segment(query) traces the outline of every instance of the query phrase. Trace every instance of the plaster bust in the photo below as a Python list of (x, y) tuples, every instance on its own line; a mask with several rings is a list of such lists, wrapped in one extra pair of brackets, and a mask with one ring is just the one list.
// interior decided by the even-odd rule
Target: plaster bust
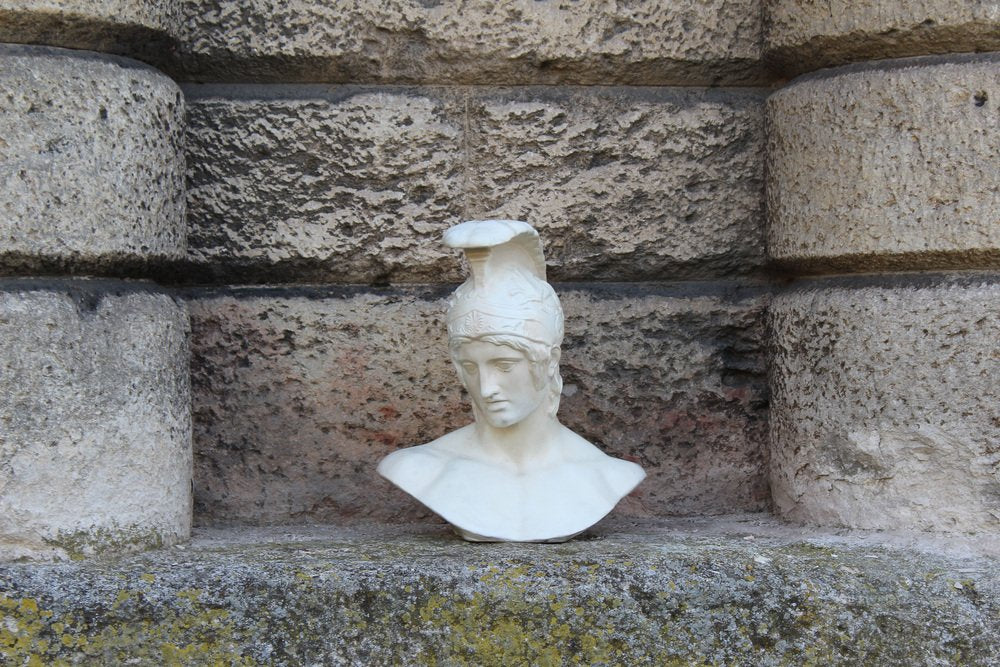
[(472, 403), (475, 422), (426, 444), (395, 451), (380, 462), (378, 472), (449, 522), (463, 538), (473, 541), (565, 541), (599, 521), (646, 476), (638, 465), (608, 456), (561, 424), (556, 417), (562, 385), (559, 369), (564, 316), (557, 295), (546, 281), (544, 259), (538, 234), (528, 223), (507, 220), (467, 221), (446, 231), (445, 244), (465, 251), (471, 274), (450, 299), (447, 318), (451, 358)]

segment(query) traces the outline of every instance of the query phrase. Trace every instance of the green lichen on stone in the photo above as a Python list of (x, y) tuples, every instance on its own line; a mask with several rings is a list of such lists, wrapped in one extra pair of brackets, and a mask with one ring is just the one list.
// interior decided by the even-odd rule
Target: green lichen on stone
[(124, 527), (98, 527), (86, 530), (72, 531), (61, 531), (55, 538), (44, 540), (48, 546), (62, 549), (70, 560), (81, 560), (88, 557), (99, 556), (107, 554), (117, 554), (130, 553), (164, 547), (164, 539), (161, 532), (151, 528), (134, 526)]
[(200, 605), (198, 591), (178, 592), (178, 604), (163, 609), (156, 617), (141, 612), (143, 592), (123, 589), (116, 596), (104, 614), (87, 613), (83, 610), (63, 611), (43, 607), (33, 598), (14, 598), (0, 594), (0, 654), (3, 664), (22, 665), (117, 664), (160, 665), (222, 665), (231, 666), (254, 665), (254, 661), (241, 653), (240, 647), (248, 638), (239, 634), (231, 620), (229, 611)]
[(768, 545), (724, 538), (666, 544), (635, 538), (566, 545), (468, 545), (451, 539), (409, 539), (405, 536), (376, 540), (221, 545), (213, 548), (172, 549), (110, 560), (50, 565), (0, 565), (3, 621), (0, 625), (0, 664), (115, 664), (132, 657), (141, 664), (556, 665), (666, 665), (989, 664), (1000, 659), (1000, 563), (976, 563), (976, 572), (957, 571), (944, 560), (872, 549), (852, 550), (789, 543)]

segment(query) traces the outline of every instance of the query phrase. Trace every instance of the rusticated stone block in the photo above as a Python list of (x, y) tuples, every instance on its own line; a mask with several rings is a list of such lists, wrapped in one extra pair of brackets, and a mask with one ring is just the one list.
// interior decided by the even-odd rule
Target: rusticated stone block
[(0, 280), (0, 439), (0, 558), (37, 557), (64, 558), (106, 551), (125, 551), (170, 544), (188, 538), (191, 520), (191, 435), (188, 339), (189, 326), (184, 306), (157, 290), (118, 282)]
[(719, 91), (700, 89), (553, 89), (531, 88), (494, 91), (472, 96), (470, 107), (470, 177), (475, 193), (467, 208), (473, 218), (509, 218), (529, 221), (544, 237), (550, 273), (557, 280), (654, 280), (679, 277), (700, 278), (746, 273), (763, 264), (762, 213), (763, 145), (762, 96), (756, 92)]
[(242, 282), (272, 278), (284, 281), (329, 279), (367, 283), (402, 278), (436, 280), (446, 251), (439, 241), (440, 232), (461, 219), (463, 122), (456, 102), (427, 91), (313, 87), (275, 88), (189, 88), (189, 211), (191, 257), (202, 272)]
[(811, 523), (867, 528), (997, 533), (1000, 529), (1000, 358), (996, 341), (1000, 325), (1000, 283), (996, 276), (868, 281), (817, 281), (776, 297), (771, 308), (772, 345), (771, 476), (776, 511), (787, 518)]
[(465, 218), (506, 216), (528, 220), (542, 232), (554, 280), (699, 278), (745, 273), (762, 265), (762, 96), (755, 92), (696, 90), (519, 88), (488, 91), (400, 88), (191, 86), (189, 92), (190, 246), (196, 277), (243, 282), (341, 281), (359, 283), (460, 281), (461, 267), (439, 242), (442, 231)]
[(796, 0), (764, 0), (764, 46), (766, 59), (787, 73), (796, 74), (851, 62), (937, 54), (1000, 50), (1000, 13), (994, 0), (894, 0), (890, 3), (879, 0), (830, 0), (823, 2)]
[(768, 247), (772, 259), (800, 271), (873, 271), (886, 269), (985, 268), (1000, 266), (1000, 125), (1000, 55), (895, 61), (878, 67), (849, 67), (802, 79), (769, 98)]
[(441, 527), (421, 531), (411, 526), (335, 526), (201, 531), (191, 546), (90, 564), (0, 564), (0, 660), (10, 664), (72, 664), (461, 665), (508, 667), (515, 665), (859, 665), (995, 665), (1000, 659), (1000, 564), (997, 560), (924, 543), (914, 547), (885, 546), (886, 535), (831, 536), (812, 531), (783, 531), (764, 517), (722, 523), (690, 520), (605, 526), (590, 538), (559, 545), (464, 543)]
[(376, 3), (354, 0), (331, 3), (320, 0), (186, 0), (184, 7), (183, 60), (187, 74), (195, 79), (225, 81), (396, 83), (543, 84), (712, 85), (761, 81), (759, 68), (761, 16), (758, 0), (713, 0), (627, 4), (601, 1), (514, 0), (498, 3), (487, 0), (467, 0), (457, 4), (416, 0), (394, 0)]
[[(292, 520), (324, 521), (353, 515), (387, 519), (426, 516), (426, 511), (375, 473), (376, 462), (396, 448), (424, 443), (472, 421), (448, 354), (444, 322), (445, 298), (451, 287), (375, 291), (347, 288), (261, 288), (192, 292), (196, 521), (270, 523)], [(561, 292), (567, 319), (562, 368), (564, 383), (561, 421), (612, 455), (638, 461), (650, 476), (617, 511), (633, 515), (758, 510), (766, 505), (768, 494), (765, 476), (766, 386), (762, 344), (764, 295), (724, 283), (681, 287), (565, 287)]]
[(185, 256), (183, 123), (184, 105), (180, 90), (169, 78), (146, 66), (120, 58), (55, 49), (0, 45), (0, 163), (0, 272), (20, 273), (44, 270), (120, 273), (151, 261), (177, 260)]
[(120, 54), (138, 58), (146, 61), (166, 64), (170, 60), (173, 38), (180, 26), (180, 0), (4, 0), (0, 13), (0, 42), (43, 45)]

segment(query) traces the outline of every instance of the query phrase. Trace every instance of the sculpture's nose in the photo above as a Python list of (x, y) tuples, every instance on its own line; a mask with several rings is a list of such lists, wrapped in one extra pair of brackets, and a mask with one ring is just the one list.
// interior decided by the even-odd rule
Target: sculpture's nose
[(500, 388), (495, 374), (485, 370), (480, 377), (480, 393), (483, 398), (488, 399), (494, 398), (498, 396), (500, 392)]

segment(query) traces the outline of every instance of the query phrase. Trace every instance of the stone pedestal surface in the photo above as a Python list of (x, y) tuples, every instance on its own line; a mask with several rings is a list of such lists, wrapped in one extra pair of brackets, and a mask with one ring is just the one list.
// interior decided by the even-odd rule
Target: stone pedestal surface
[(867, 528), (931, 530), (996, 535), (1000, 530), (1000, 365), (996, 335), (1000, 328), (1000, 287), (995, 276), (928, 277), (817, 280), (775, 297), (770, 308), (770, 343), (772, 347), (771, 483), (776, 511), (783, 517), (809, 523)]
[(419, 530), (397, 526), (336, 526), (200, 532), (190, 546), (109, 561), (50, 565), (0, 564), (0, 658), (15, 664), (42, 662), (173, 664), (437, 664), (478, 666), (600, 664), (906, 665), (994, 665), (1000, 658), (1000, 563), (972, 540), (937, 543), (881, 534), (836, 536), (779, 527), (766, 519), (745, 517), (718, 523), (694, 520), (639, 524), (598, 525), (588, 538), (560, 545), (463, 543), (443, 526)]
[(187, 539), (191, 520), (191, 433), (188, 358), (188, 321), (184, 307), (153, 287), (107, 281), (7, 281), (0, 281), (0, 479), (0, 557), (77, 557), (109, 550), (119, 552), (170, 544)]
[(183, 137), (184, 103), (178, 86), (166, 76), (142, 64), (120, 58), (60, 49), (0, 45), (0, 87), (4, 92), (0, 112), (0, 272), (13, 274), (81, 272), (103, 274), (136, 273), (148, 263), (182, 259), (186, 249)]

